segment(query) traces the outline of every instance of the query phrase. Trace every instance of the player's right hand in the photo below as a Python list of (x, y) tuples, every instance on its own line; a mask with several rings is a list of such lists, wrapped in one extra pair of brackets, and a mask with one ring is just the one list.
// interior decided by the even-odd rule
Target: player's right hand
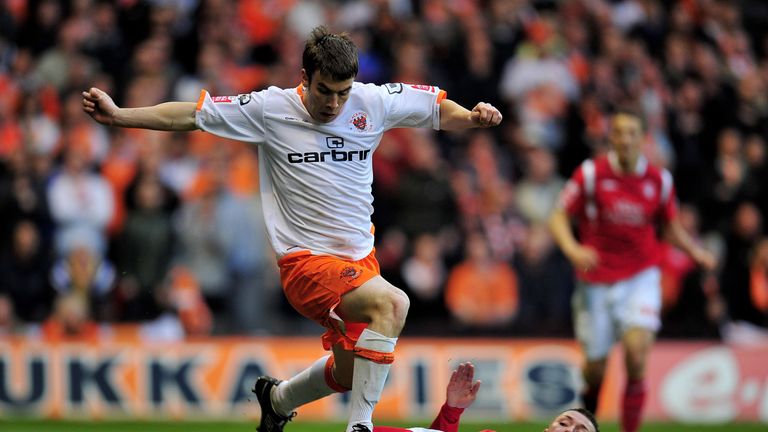
[(590, 247), (581, 245), (577, 245), (570, 251), (566, 254), (573, 267), (577, 270), (587, 272), (595, 269), (598, 265), (600, 260), (597, 251)]
[(454, 370), (450, 378), (446, 391), (446, 404), (451, 407), (458, 408), (467, 408), (474, 402), (481, 384), (480, 380), (474, 380), (474, 365), (469, 362), (459, 364), (456, 370)]
[(110, 125), (114, 124), (116, 115), (119, 108), (116, 105), (108, 94), (97, 88), (93, 87), (88, 91), (82, 92), (83, 98), (83, 110), (95, 120), (101, 124)]
[(470, 120), (476, 127), (487, 128), (499, 125), (503, 118), (501, 112), (491, 104), (483, 102), (479, 102), (470, 112)]

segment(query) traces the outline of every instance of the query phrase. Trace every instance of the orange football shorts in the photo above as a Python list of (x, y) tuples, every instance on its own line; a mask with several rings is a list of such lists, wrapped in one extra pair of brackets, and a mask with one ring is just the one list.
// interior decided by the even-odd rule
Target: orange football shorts
[(289, 302), (299, 313), (325, 327), (327, 331), (322, 335), (322, 343), (325, 350), (329, 350), (338, 343), (346, 350), (353, 350), (357, 340), (368, 323), (343, 322), (334, 311), (340, 302), (342, 295), (360, 286), (375, 276), (381, 274), (374, 248), (369, 255), (359, 261), (350, 261), (327, 255), (313, 255), (307, 251), (298, 252), (284, 256), (278, 262), (282, 287)]

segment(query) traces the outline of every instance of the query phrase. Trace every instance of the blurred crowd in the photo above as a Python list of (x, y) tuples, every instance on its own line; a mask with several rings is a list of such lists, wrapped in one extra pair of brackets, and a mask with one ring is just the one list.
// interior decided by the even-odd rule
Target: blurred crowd
[(257, 149), (202, 133), (166, 133), (101, 127), (81, 111), (81, 91), (95, 85), (111, 94), (120, 107), (147, 106), (170, 100), (196, 101), (202, 87), (217, 96), (244, 93), (270, 86), (292, 87), (298, 83), (303, 42), (310, 29), (319, 24), (350, 32), (360, 50), (359, 82), (435, 84), (468, 108), (481, 101), (499, 106), (506, 118), (500, 128), (457, 134), (420, 130), (388, 131), (374, 157), (376, 248), (383, 275), (413, 299), (405, 334), (452, 335), (569, 336), (571, 332), (570, 296), (574, 285), (570, 266), (554, 245), (545, 223), (565, 181), (583, 159), (606, 152), (607, 116), (615, 106), (635, 106), (647, 119), (644, 155), (674, 173), (684, 227), (721, 257), (717, 274), (702, 274), (683, 253), (668, 245), (663, 249), (664, 337), (729, 339), (761, 337), (768, 327), (768, 242), (763, 225), (768, 212), (768, 4), (758, 0), (549, 0), (0, 0), (0, 331), (25, 332), (49, 340), (73, 338), (97, 339), (129, 323), (145, 338), (166, 340), (214, 334), (293, 334), (320, 330), (291, 310), (281, 295), (274, 257), (265, 238), (258, 189)]

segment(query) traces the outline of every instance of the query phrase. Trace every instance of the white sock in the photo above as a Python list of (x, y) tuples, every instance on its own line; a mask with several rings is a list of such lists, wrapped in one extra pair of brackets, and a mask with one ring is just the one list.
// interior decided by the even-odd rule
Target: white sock
[(279, 386), (275, 387), (272, 392), (271, 397), (273, 408), (278, 414), (286, 416), (302, 405), (324, 397), (337, 392), (327, 384), (325, 373), (326, 365), (331, 356), (328, 355), (317, 360), (308, 368), (299, 373), (288, 380), (281, 382)]
[(392, 355), (398, 338), (389, 338), (369, 329), (365, 329), (361, 334), (355, 347), (356, 351), (361, 348), (364, 352), (357, 352), (354, 359), (354, 366), (353, 381), (350, 400), (351, 411), (350, 418), (346, 431), (352, 432), (352, 426), (356, 424), (363, 424), (373, 431), (372, 416), (373, 410), (381, 395), (391, 364), (391, 359), (387, 362), (377, 362), (360, 355), (370, 355), (370, 352)]

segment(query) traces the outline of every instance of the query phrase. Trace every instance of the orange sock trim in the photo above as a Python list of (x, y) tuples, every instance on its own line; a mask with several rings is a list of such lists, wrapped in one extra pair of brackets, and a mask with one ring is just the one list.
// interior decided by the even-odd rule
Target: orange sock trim
[(326, 362), (324, 370), (324, 376), (326, 384), (333, 390), (337, 392), (342, 393), (349, 391), (350, 389), (343, 386), (338, 383), (333, 376), (333, 372), (334, 358), (331, 354)]
[(381, 364), (390, 364), (394, 362), (394, 353), (388, 353), (377, 351), (372, 350), (364, 348), (354, 347), (354, 353), (355, 355), (369, 360)]

